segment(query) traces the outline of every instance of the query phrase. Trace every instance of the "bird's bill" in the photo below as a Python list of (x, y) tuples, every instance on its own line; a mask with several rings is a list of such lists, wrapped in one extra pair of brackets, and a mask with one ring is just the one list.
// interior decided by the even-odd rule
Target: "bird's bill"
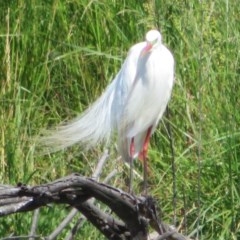
[(141, 56), (143, 56), (149, 52), (152, 48), (152, 44), (151, 43), (147, 43), (145, 47), (143, 49), (141, 53)]

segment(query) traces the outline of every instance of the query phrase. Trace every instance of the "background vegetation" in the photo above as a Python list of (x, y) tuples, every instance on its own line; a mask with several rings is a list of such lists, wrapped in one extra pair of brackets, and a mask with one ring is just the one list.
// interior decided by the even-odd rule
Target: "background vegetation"
[[(176, 82), (170, 104), (170, 118), (165, 118), (153, 137), (150, 152), (150, 192), (159, 202), (165, 221), (181, 226), (183, 232), (202, 239), (240, 239), (240, 169), (239, 159), (240, 155), (239, 70), (240, 28), (239, 19), (240, 6), (238, 2), (225, 0), (197, 1), (159, 0), (155, 1), (123, 0), (44, 0), (1, 0), (0, 20), (0, 54), (1, 58), (0, 71), (0, 182), (7, 184), (15, 184), (19, 181), (30, 185), (47, 182), (74, 172), (90, 176), (98, 159), (103, 152), (103, 146), (83, 153), (78, 146), (50, 156), (39, 156), (33, 139), (41, 130), (57, 124), (75, 116), (97, 98), (119, 70), (130, 46), (143, 39), (146, 32), (151, 28), (160, 28), (164, 41), (174, 54), (176, 62)], [(28, 234), (32, 218), (31, 212), (0, 219), (0, 237)], [(49, 209), (41, 209), (38, 233), (43, 236), (48, 235), (69, 211), (62, 206), (49, 206)], [(110, 158), (103, 177), (117, 166), (119, 170), (118, 177), (110, 183), (124, 189), (127, 170), (118, 158), (114, 144), (110, 148)], [(78, 239), (101, 239), (100, 234), (90, 225), (85, 223), (78, 235)], [(167, 126), (171, 127), (175, 164), (172, 168), (173, 157)], [(136, 169), (141, 173), (141, 164), (136, 163)], [(141, 192), (136, 180), (136, 191)], [(68, 228), (61, 237), (67, 234)]]

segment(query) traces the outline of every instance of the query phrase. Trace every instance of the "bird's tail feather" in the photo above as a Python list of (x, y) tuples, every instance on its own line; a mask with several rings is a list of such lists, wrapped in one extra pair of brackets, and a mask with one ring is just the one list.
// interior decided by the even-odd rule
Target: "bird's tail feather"
[(47, 130), (43, 137), (40, 137), (37, 142), (38, 145), (40, 145), (42, 152), (46, 153), (58, 151), (78, 143), (82, 146), (86, 148), (93, 147), (98, 143), (109, 139), (115, 123), (113, 117), (111, 113), (112, 109), (112, 104), (114, 95), (115, 87), (115, 80), (106, 90), (99, 99), (98, 99), (84, 112), (82, 114), (71, 121), (70, 122), (60, 126), (55, 130)]

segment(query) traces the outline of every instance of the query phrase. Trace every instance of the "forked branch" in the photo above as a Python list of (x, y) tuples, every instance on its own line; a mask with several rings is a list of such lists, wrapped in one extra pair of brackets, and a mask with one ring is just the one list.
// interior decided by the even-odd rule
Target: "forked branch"
[[(84, 177), (77, 174), (75, 174), (59, 179), (53, 182), (33, 187), (20, 184), (16, 187), (10, 186), (0, 186), (0, 216), (2, 217), (13, 213), (31, 211), (40, 207), (45, 206), (50, 203), (61, 204), (67, 204), (75, 208), (79, 211), (103, 234), (109, 239), (116, 239), (124, 240), (137, 239), (142, 240), (149, 239), (148, 231), (150, 226), (157, 234), (153, 239), (177, 239), (179, 240), (188, 239), (166, 224), (165, 224), (158, 218), (158, 214), (156, 210), (155, 203), (152, 197), (146, 196), (137, 197), (121, 190), (99, 182), (90, 178)], [(91, 198), (95, 198), (110, 208), (115, 215), (106, 213), (94, 204)]]

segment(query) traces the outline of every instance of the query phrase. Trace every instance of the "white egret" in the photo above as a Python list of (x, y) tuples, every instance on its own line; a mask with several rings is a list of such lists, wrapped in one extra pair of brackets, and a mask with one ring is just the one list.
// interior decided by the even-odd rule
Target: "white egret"
[(144, 164), (144, 178), (146, 181), (146, 172), (147, 168), (146, 161), (149, 140), (164, 112), (171, 95), (174, 79), (174, 59), (172, 54), (167, 47), (163, 45), (160, 32), (156, 30), (150, 30), (146, 35), (146, 41), (138, 43), (131, 47), (127, 57), (115, 78), (99, 98), (85, 111), (81, 115), (65, 125), (61, 126), (56, 131), (49, 131), (49, 134), (41, 139), (41, 143), (47, 147), (51, 152), (66, 148), (76, 143), (79, 143), (86, 147), (91, 147), (104, 140), (108, 140), (112, 133), (117, 132), (118, 136), (118, 149), (119, 153), (125, 161), (132, 163), (133, 158), (141, 154)]

